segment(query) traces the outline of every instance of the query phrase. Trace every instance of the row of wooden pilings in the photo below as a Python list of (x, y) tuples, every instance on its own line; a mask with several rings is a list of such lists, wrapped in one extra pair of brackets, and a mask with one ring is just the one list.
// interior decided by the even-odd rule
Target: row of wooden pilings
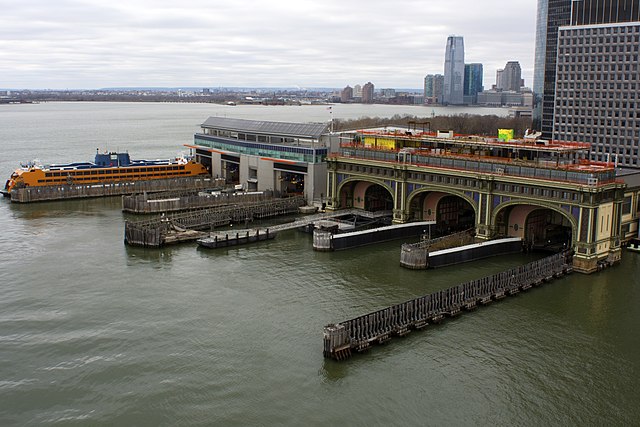
[(414, 329), (420, 329), (431, 323), (437, 323), (446, 317), (453, 317), (465, 310), (472, 310), (479, 304), (485, 305), (492, 302), (542, 284), (572, 271), (572, 252), (566, 251), (486, 277), (465, 283), (339, 323), (328, 324), (324, 329), (323, 338), (323, 353), (325, 357), (340, 360), (348, 359), (354, 350), (360, 352), (367, 350), (373, 343), (382, 344), (394, 336), (404, 336)]
[(296, 213), (299, 207), (307, 204), (303, 196), (296, 196), (287, 198), (266, 200), (242, 204), (237, 204), (214, 208), (197, 210), (187, 212), (168, 215), (151, 220), (141, 221), (125, 221), (125, 243), (133, 246), (158, 247), (165, 244), (167, 233), (173, 230), (196, 230), (211, 229), (234, 222), (238, 222), (281, 215)]
[(234, 193), (218, 192), (214, 195), (211, 191), (203, 192), (199, 193), (179, 191), (170, 191), (172, 192), (135, 194), (123, 197), (123, 211), (128, 213), (141, 214), (166, 213), (195, 209), (210, 208), (227, 205), (240, 203), (257, 202), (273, 199), (274, 195), (272, 191), (268, 191), (257, 194), (251, 193)]

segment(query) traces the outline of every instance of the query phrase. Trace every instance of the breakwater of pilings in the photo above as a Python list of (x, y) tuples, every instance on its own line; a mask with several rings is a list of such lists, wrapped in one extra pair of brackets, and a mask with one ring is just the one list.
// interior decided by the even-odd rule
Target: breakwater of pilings
[(123, 212), (138, 214), (149, 214), (174, 212), (195, 209), (210, 208), (227, 205), (249, 202), (258, 202), (275, 198), (273, 192), (269, 191), (257, 193), (232, 192), (216, 191), (207, 190), (205, 191), (173, 191), (150, 194), (146, 193), (123, 196), (122, 202)]
[(461, 284), (345, 321), (325, 326), (323, 336), (323, 353), (325, 357), (337, 360), (343, 360), (350, 357), (353, 351), (361, 352), (367, 350), (371, 345), (384, 343), (394, 336), (404, 336), (412, 330), (421, 329), (431, 323), (438, 323), (446, 317), (453, 317), (460, 314), (463, 310), (472, 310), (479, 304), (484, 305), (542, 284), (572, 271), (572, 252), (566, 251), (486, 277)]
[(25, 187), (12, 189), (10, 193), (11, 202), (24, 203), (70, 199), (118, 196), (136, 193), (144, 193), (161, 192), (171, 190), (196, 190), (208, 188), (212, 186), (211, 178), (198, 177), (200, 178), (177, 178), (120, 182), (111, 182), (95, 184), (77, 184)]
[(150, 220), (125, 222), (125, 243), (132, 246), (159, 247), (169, 243), (193, 240), (203, 237), (203, 233), (193, 233), (197, 230), (210, 230), (214, 228), (232, 223), (247, 222), (251, 220), (296, 213), (299, 207), (307, 204), (303, 196), (295, 196), (286, 198), (265, 200), (257, 202), (238, 203), (215, 208), (203, 209), (167, 215)]

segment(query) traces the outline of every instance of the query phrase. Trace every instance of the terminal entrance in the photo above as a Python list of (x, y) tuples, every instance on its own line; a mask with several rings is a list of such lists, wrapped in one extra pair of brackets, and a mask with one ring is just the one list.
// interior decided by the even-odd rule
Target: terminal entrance
[(288, 172), (280, 172), (280, 190), (283, 195), (287, 196), (300, 195), (304, 194), (305, 175), (300, 173)]
[(474, 207), (466, 200), (458, 196), (436, 191), (418, 193), (412, 200), (410, 206), (411, 217), (415, 220), (435, 221), (436, 224), (432, 231), (437, 236), (474, 228), (476, 220)]
[(364, 181), (356, 181), (345, 184), (340, 191), (340, 208), (358, 208), (372, 212), (381, 211), (392, 211), (394, 206), (393, 196), (388, 189), (381, 185)]
[(222, 161), (222, 178), (224, 178), (226, 184), (231, 184), (235, 185), (239, 184), (239, 164), (234, 162), (228, 161)]
[(533, 250), (555, 252), (571, 247), (572, 239), (572, 225), (569, 219), (561, 213), (551, 209), (528, 205), (518, 205), (508, 207), (500, 211), (496, 218), (496, 231), (499, 236), (522, 237), (526, 250)]
[(391, 196), (387, 190), (383, 187), (379, 185), (372, 185), (368, 187), (365, 193), (364, 204), (364, 209), (371, 212), (380, 211), (391, 211), (393, 208), (393, 200)]
[(571, 225), (567, 219), (561, 214), (555, 211), (548, 209), (537, 209), (530, 213), (527, 217), (525, 225), (525, 242), (528, 248), (532, 250), (539, 250), (555, 252), (565, 249), (571, 246)]
[(475, 217), (474, 210), (468, 202), (459, 197), (450, 195), (442, 198), (437, 205), (436, 222), (436, 228), (445, 234), (469, 229), (475, 227)]

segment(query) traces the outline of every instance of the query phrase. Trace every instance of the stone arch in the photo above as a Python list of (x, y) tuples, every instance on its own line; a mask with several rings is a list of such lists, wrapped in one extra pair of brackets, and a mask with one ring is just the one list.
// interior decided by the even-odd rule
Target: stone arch
[[(532, 214), (541, 210), (549, 210), (561, 215), (571, 225), (571, 242), (572, 246), (576, 242), (578, 234), (578, 220), (568, 212), (555, 205), (548, 203), (525, 200), (510, 200), (512, 201), (502, 203), (495, 207), (491, 216), (491, 224), (497, 234), (513, 237), (520, 237), (524, 239), (527, 237), (528, 227), (533, 225), (527, 224)], [(507, 222), (499, 224), (499, 217), (508, 212), (509, 216)]]
[(362, 179), (362, 177), (354, 177), (341, 181), (336, 190), (339, 208), (347, 208), (351, 207), (355, 208), (366, 209), (367, 199), (367, 191), (371, 189), (374, 186), (379, 186), (386, 190), (389, 194), (392, 205), (392, 210), (395, 205), (394, 190), (382, 180), (370, 179)]
[[(421, 213), (417, 219), (414, 214), (414, 219), (431, 220), (436, 220), (435, 216), (437, 211), (437, 205), (444, 197), (451, 196), (455, 196), (460, 198), (467, 202), (472, 207), (477, 224), (478, 220), (478, 212), (479, 210), (476, 202), (470, 197), (462, 192), (451, 190), (444, 191), (440, 188), (432, 188), (424, 187), (411, 192), (407, 199), (407, 206), (409, 210), (416, 197), (421, 197), (424, 193), (428, 193), (422, 202)], [(430, 208), (432, 212), (428, 212)]]

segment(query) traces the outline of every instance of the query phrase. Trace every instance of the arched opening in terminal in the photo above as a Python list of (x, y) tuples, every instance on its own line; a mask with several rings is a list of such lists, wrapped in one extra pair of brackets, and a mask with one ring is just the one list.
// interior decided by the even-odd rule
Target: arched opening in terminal
[(568, 217), (560, 212), (551, 209), (528, 205), (518, 205), (508, 207), (500, 211), (496, 218), (496, 229), (501, 236), (516, 237), (522, 237), (526, 250), (557, 252), (570, 247), (572, 240), (572, 225)]
[(345, 184), (340, 191), (340, 206), (344, 208), (357, 208), (373, 212), (382, 211), (392, 211), (394, 204), (393, 197), (389, 190), (383, 186), (378, 184), (364, 181), (358, 181)]
[(436, 225), (432, 229), (432, 236), (442, 235), (474, 228), (476, 220), (473, 206), (466, 200), (458, 196), (436, 191), (420, 193), (411, 200), (410, 209), (412, 218), (416, 220), (436, 221)]
[(391, 194), (383, 187), (379, 185), (372, 185), (367, 188), (365, 193), (364, 200), (365, 201), (364, 206), (365, 210), (374, 212), (377, 211), (391, 211), (393, 208), (393, 200)]

